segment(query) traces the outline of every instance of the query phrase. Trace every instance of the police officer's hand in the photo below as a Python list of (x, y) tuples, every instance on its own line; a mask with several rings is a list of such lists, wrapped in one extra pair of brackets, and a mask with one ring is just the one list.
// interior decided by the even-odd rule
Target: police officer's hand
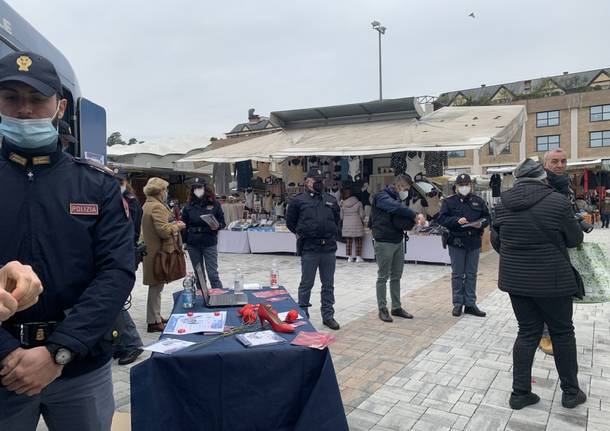
[(463, 225), (468, 223), (468, 220), (464, 217), (463, 217), (458, 220), (458, 224)]
[(47, 386), (61, 375), (64, 366), (56, 364), (47, 348), (43, 346), (34, 348), (28, 349), (18, 348), (11, 352), (2, 362), (2, 368), (0, 371), (1, 383), (8, 390), (16, 393), (31, 396), (38, 394)]
[(0, 288), (0, 322), (4, 321), (8, 319), (16, 312), (18, 307), (18, 303), (16, 299), (8, 292)]
[[(33, 270), (31, 266), (22, 264), (13, 260), (0, 269), (0, 290), (4, 290), (10, 293), (17, 302), (18, 306), (16, 311), (20, 311), (29, 308), (37, 302), (39, 296), (42, 292), (43, 288), (40, 280)], [(0, 315), (0, 320), (4, 320)]]

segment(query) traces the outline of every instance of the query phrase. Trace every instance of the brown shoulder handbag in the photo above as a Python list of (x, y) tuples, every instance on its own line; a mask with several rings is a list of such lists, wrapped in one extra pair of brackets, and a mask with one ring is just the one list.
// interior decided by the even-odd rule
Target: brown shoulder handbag
[(180, 246), (180, 242), (177, 238), (178, 235), (174, 235), (173, 239), (175, 247), (173, 251), (169, 252), (161, 250), (157, 252), (154, 260), (153, 271), (154, 277), (158, 280), (167, 283), (186, 277), (186, 265), (185, 254)]

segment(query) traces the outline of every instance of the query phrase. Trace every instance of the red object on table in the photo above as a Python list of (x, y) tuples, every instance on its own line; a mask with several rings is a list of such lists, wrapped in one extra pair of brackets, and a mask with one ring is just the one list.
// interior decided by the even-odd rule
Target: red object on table
[(277, 315), (277, 313), (270, 304), (260, 304), (258, 310), (258, 315), (260, 319), (261, 327), (265, 326), (264, 325), (264, 321), (268, 321), (271, 325), (273, 330), (277, 332), (286, 333), (290, 333), (294, 332), (294, 326), (287, 323), (282, 322)]
[(285, 322), (290, 323), (292, 323), (298, 320), (299, 316), (298, 311), (293, 309), (289, 311), (285, 319)]

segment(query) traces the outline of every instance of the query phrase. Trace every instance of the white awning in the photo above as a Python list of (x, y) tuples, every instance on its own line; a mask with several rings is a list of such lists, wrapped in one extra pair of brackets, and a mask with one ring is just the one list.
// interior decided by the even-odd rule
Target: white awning
[(206, 151), (180, 160), (179, 162), (234, 162), (246, 160), (266, 161), (294, 156), (346, 156), (387, 154), (402, 151), (441, 151), (474, 150), (488, 144), (494, 145), (496, 153), (500, 152), (516, 135), (527, 119), (525, 107), (518, 105), (504, 106), (445, 107), (426, 116), (419, 120), (411, 119), (380, 121), (284, 130), (214, 150)]

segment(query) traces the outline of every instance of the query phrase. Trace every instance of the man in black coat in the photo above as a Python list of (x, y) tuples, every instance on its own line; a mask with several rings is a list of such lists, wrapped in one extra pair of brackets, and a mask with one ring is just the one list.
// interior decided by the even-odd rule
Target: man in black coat
[[(556, 148), (545, 153), (543, 158), (544, 168), (547, 174), (547, 180), (550, 186), (557, 192), (562, 194), (572, 201), (574, 198), (574, 194), (571, 188), (570, 179), (566, 172), (567, 166), (567, 154), (562, 148)], [(542, 336), (539, 345), (540, 349), (546, 354), (553, 355), (553, 348), (551, 339), (547, 325), (545, 323)]]
[(309, 315), (307, 310), (311, 306), (310, 301), (311, 291), (314, 285), (316, 273), (319, 267), (322, 286), (321, 293), (321, 309), (323, 324), (333, 330), (341, 328), (334, 318), (334, 272), (335, 274), (338, 227), (340, 219), (340, 211), (336, 199), (323, 191), (322, 171), (313, 169), (308, 172), (305, 183), (306, 191), (297, 195), (289, 202), (286, 219), (288, 229), (297, 235), (297, 251), (301, 256), (302, 276), (298, 291), (299, 306)]
[(480, 310), (476, 304), (476, 284), (480, 251), (484, 229), (489, 225), (490, 215), (485, 201), (473, 193), (472, 180), (468, 174), (460, 174), (456, 179), (456, 194), (447, 198), (443, 202), (439, 214), (438, 223), (450, 231), (448, 246), (452, 269), (452, 297), (453, 307), (452, 314), (457, 317), (462, 314), (462, 307), (464, 307), (464, 313), (480, 317), (485, 317), (486, 313)]
[(548, 324), (555, 351), (555, 361), (563, 392), (562, 405), (567, 408), (572, 408), (586, 401), (586, 395), (580, 390), (577, 375), (577, 354), (572, 315), (572, 296), (578, 293), (577, 283), (566, 248), (577, 247), (583, 240), (583, 234), (575, 218), (570, 201), (546, 183), (546, 173), (540, 164), (527, 158), (515, 170), (515, 186), (501, 195), (501, 203), (497, 206), (492, 232), (492, 245), (500, 255), (499, 288), (509, 294), (519, 328), (513, 351), (513, 389), (509, 405), (515, 410), (539, 402), (539, 397), (531, 392), (531, 370), (536, 349), (540, 340), (544, 323)]

